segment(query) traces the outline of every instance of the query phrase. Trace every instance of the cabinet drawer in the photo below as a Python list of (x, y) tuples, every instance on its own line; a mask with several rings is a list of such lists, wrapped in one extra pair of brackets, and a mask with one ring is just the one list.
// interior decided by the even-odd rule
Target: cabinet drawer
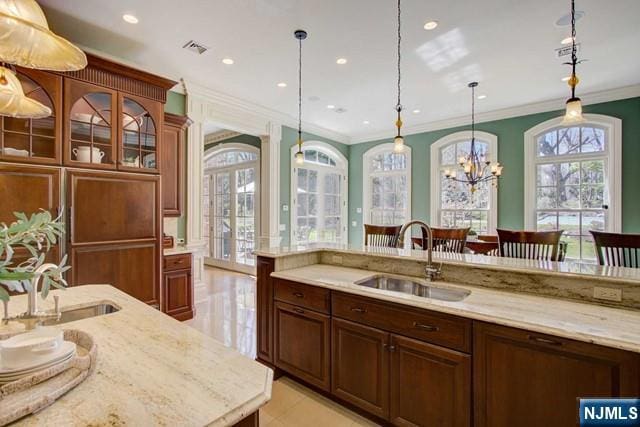
[(177, 255), (170, 255), (164, 256), (163, 267), (163, 271), (171, 271), (191, 268), (191, 254), (181, 254)]
[(320, 312), (328, 314), (330, 307), (330, 291), (323, 288), (312, 286), (286, 280), (275, 279), (275, 299)]
[(333, 292), (332, 297), (332, 312), (334, 316), (343, 318), (428, 342), (470, 353), (471, 345), (471, 332), (472, 324), (470, 320), (444, 314), (432, 312), (394, 304), (375, 301), (369, 298), (343, 294)]

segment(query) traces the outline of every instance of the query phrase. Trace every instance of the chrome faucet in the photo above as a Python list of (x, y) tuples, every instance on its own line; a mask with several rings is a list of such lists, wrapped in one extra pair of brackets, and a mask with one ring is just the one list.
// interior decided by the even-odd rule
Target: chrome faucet
[(31, 288), (28, 293), (28, 307), (26, 312), (13, 317), (8, 317), (8, 302), (4, 301), (4, 316), (1, 321), (6, 325), (9, 321), (16, 320), (25, 324), (28, 329), (32, 329), (44, 320), (51, 319), (60, 320), (61, 314), (58, 295), (54, 296), (55, 307), (54, 312), (42, 312), (38, 310), (38, 291), (39, 283), (43, 273), (48, 270), (54, 268), (58, 268), (57, 264), (48, 263), (42, 265), (34, 271), (34, 276), (31, 280)]
[(403, 248), (406, 231), (411, 228), (412, 225), (419, 225), (427, 236), (427, 265), (425, 268), (425, 274), (428, 281), (430, 282), (438, 280), (441, 276), (441, 265), (437, 266), (434, 265), (432, 257), (433, 247), (433, 235), (432, 230), (429, 225), (422, 221), (418, 220), (413, 220), (403, 225), (399, 233), (398, 248)]

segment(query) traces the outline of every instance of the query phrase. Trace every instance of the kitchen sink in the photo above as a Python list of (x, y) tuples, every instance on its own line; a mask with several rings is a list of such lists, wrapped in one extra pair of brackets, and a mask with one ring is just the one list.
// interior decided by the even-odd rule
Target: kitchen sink
[(40, 324), (47, 326), (55, 325), (79, 320), (87, 318), (95, 317), (117, 312), (119, 308), (109, 303), (100, 303), (94, 305), (72, 309), (61, 311), (61, 316), (59, 320), (53, 319), (46, 319)]
[(380, 275), (354, 283), (360, 286), (396, 292), (445, 301), (455, 302), (464, 300), (471, 292), (463, 290), (435, 287), (427, 285), (410, 280)]

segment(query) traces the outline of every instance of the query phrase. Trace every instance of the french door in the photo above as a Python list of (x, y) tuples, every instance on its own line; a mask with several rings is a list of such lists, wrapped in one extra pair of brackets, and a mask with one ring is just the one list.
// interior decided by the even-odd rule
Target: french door
[(203, 192), (204, 218), (203, 217), (204, 236), (208, 243), (205, 264), (252, 274), (255, 273), (255, 257), (252, 253), (255, 248), (256, 237), (258, 230), (259, 197), (258, 192), (259, 187), (258, 162), (244, 162), (239, 164), (220, 168), (205, 169)]

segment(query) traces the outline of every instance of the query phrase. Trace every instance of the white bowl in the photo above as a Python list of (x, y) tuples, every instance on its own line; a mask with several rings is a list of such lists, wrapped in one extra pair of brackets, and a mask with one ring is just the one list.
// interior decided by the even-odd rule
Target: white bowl
[(40, 328), (33, 331), (16, 335), (6, 340), (0, 342), (0, 367), (3, 369), (12, 369), (44, 363), (51, 359), (51, 356), (59, 349), (63, 342), (63, 331), (46, 328)]

